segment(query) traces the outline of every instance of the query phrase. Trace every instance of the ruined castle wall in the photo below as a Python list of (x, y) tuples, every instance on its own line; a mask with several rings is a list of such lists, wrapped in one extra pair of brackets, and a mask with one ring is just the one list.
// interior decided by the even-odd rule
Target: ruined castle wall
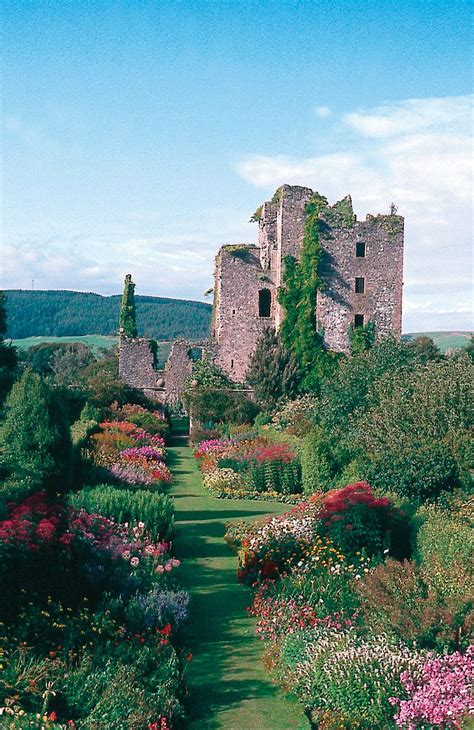
[[(331, 225), (324, 230), (321, 239), (325, 252), (319, 269), (326, 286), (317, 294), (317, 321), (323, 327), (325, 343), (331, 350), (349, 352), (349, 327), (354, 324), (355, 315), (363, 315), (365, 325), (369, 320), (375, 323), (377, 340), (392, 334), (397, 337), (401, 337), (401, 321), (403, 274), (403, 219), (399, 216), (367, 216), (366, 221), (356, 222), (351, 225)], [(356, 276), (364, 279), (364, 293), (355, 293)], [(356, 242), (365, 243), (365, 257), (356, 257)]]
[[(279, 207), (277, 217), (277, 250), (274, 263), (274, 275), (277, 289), (282, 283), (284, 258), (289, 255), (299, 259), (304, 235), (305, 207), (309, 201), (313, 192), (310, 188), (285, 185), (279, 189)], [(275, 325), (278, 330), (283, 316), (281, 308), (277, 303), (275, 310)]]
[(275, 259), (277, 248), (277, 218), (280, 205), (269, 200), (262, 205), (259, 222), (259, 228), (258, 243), (260, 247), (260, 259), (262, 268), (265, 272), (275, 267)]
[[(275, 287), (270, 272), (263, 272), (260, 261), (260, 249), (255, 246), (224, 246), (220, 252), (216, 274), (216, 286), (217, 298), (215, 335), (218, 347), (216, 362), (230, 378), (236, 381), (243, 381), (253, 352), (259, 337), (265, 327), (273, 324), (275, 301)], [(270, 317), (259, 317), (259, 291), (263, 289), (270, 289), (272, 300)]]
[(154, 368), (154, 363), (155, 359), (153, 349), (150, 340), (141, 338), (133, 338), (121, 337), (119, 345), (119, 375), (122, 381), (131, 387), (142, 391), (149, 397), (160, 402), (164, 402), (165, 396), (163, 384), (163, 372)]

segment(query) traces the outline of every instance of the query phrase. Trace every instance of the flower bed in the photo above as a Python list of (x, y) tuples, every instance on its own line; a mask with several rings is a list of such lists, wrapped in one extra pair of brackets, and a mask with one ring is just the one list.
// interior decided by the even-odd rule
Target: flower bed
[(204, 484), (215, 497), (228, 498), (281, 499), (293, 503), (297, 501), (297, 496), (301, 491), (301, 473), (299, 459), (289, 444), (271, 442), (268, 438), (253, 434), (240, 434), (230, 439), (210, 439), (203, 441), (196, 446), (194, 453), (203, 474)]
[[(165, 462), (166, 457), (165, 440), (161, 435), (149, 432), (133, 423), (125, 420), (119, 421), (102, 421), (99, 433), (93, 434), (90, 439), (89, 455), (96, 466), (104, 469), (104, 476), (119, 484), (125, 485), (129, 488), (151, 489), (151, 490), (163, 488), (171, 482), (172, 476)], [(123, 418), (129, 415), (124, 406), (120, 413)]]
[(180, 646), (180, 628), (187, 617), (189, 597), (175, 579), (180, 564), (170, 551), (175, 518), (172, 501), (159, 491), (172, 478), (164, 462), (166, 455), (162, 414), (149, 413), (136, 406), (117, 408), (113, 420), (103, 421), (98, 432), (91, 435), (84, 448), (100, 472), (115, 483), (89, 487), (56, 501), (41, 491), (20, 502), (11, 502), (2, 507), (0, 526), (0, 659), (3, 671), (0, 681), (0, 711), (2, 728), (38, 728), (125, 727), (133, 729), (168, 730), (182, 726), (184, 717), (182, 676), (185, 657)]
[[(453, 555), (459, 527), (453, 516), (451, 546), (446, 531), (437, 533), (439, 544), (423, 510), (422, 547), (430, 562), (400, 562), (386, 557), (410, 558), (409, 518), (386, 498), (376, 497), (367, 483), (360, 483), (312, 497), (285, 514), (249, 523), (231, 523), (226, 534), (227, 543), (239, 553), (238, 579), (254, 588), (253, 602), (248, 610), (256, 619), (256, 633), (266, 644), (265, 661), (286, 689), (298, 695), (313, 728), (420, 728), (460, 728), (474, 710), (471, 695), (473, 654), (467, 643), (473, 617), (467, 586), (471, 574), (451, 560), (444, 564), (432, 558), (441, 545)], [(439, 512), (427, 517), (440, 524)]]

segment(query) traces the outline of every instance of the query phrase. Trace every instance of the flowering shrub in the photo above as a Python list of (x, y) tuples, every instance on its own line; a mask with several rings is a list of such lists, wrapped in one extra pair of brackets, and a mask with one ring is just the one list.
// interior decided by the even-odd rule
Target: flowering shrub
[(288, 681), (299, 696), (316, 725), (329, 719), (332, 714), (347, 727), (356, 727), (368, 729), (387, 727), (393, 711), (390, 702), (392, 696), (402, 691), (401, 673), (407, 670), (416, 671), (424, 659), (403, 645), (395, 643), (383, 635), (362, 639), (353, 628), (345, 629), (328, 628), (321, 626), (316, 630), (292, 633), (284, 640), (278, 665), (278, 673)]
[(151, 411), (146, 409), (141, 406), (134, 404), (126, 404), (120, 408), (118, 405), (113, 406), (111, 410), (114, 417), (117, 421), (126, 421), (135, 425), (151, 434), (158, 434), (164, 437), (169, 433), (169, 425), (167, 420), (163, 413), (157, 410)]
[(391, 698), (391, 703), (399, 708), (395, 718), (397, 726), (413, 728), (426, 724), (448, 728), (458, 728), (460, 721), (474, 715), (474, 703), (472, 695), (472, 680), (474, 673), (474, 647), (469, 647), (464, 655), (457, 653), (435, 657), (430, 655), (424, 663), (413, 672), (412, 668), (405, 670), (401, 675), (402, 684), (409, 698), (405, 699)]
[(381, 555), (385, 549), (399, 559), (410, 556), (410, 541), (408, 519), (406, 515), (392, 505), (387, 497), (377, 498), (369, 484), (365, 482), (358, 482), (339, 489), (333, 490), (322, 495), (318, 500), (320, 506), (319, 515), (322, 524), (320, 528), (323, 534), (327, 534), (345, 554), (353, 554), (363, 549), (370, 555)]
[(135, 486), (152, 489), (162, 484), (169, 484), (172, 479), (171, 473), (164, 463), (166, 454), (164, 446), (165, 440), (159, 435), (150, 433), (133, 423), (126, 421), (114, 420), (100, 423), (101, 431), (91, 436), (91, 454), (93, 461), (97, 466), (106, 468), (113, 480), (131, 487)]
[(120, 464), (122, 463), (114, 463), (110, 468), (109, 472), (114, 481), (120, 482), (132, 487), (134, 486), (142, 488), (156, 486), (155, 482), (147, 469), (136, 463)]
[(320, 617), (317, 609), (301, 595), (288, 595), (284, 590), (276, 590), (273, 583), (267, 581), (258, 587), (251, 605), (248, 610), (251, 615), (258, 618), (255, 631), (258, 636), (263, 640), (276, 642), (280, 639), (297, 631), (313, 629), (323, 627), (339, 630), (353, 626), (355, 616), (347, 617), (340, 612), (337, 612)]
[(207, 454), (217, 455), (218, 454), (224, 453), (233, 442), (228, 440), (214, 439), (209, 439), (200, 442), (194, 450), (194, 455), (196, 459), (201, 459)]
[(308, 395), (304, 395), (289, 401), (282, 406), (272, 418), (272, 424), (275, 429), (300, 436), (305, 434), (311, 427), (317, 414), (318, 400), (315, 396)]
[(224, 468), (216, 468), (211, 472), (203, 475), (203, 480), (204, 486), (217, 496), (220, 496), (221, 493), (227, 490), (231, 492), (234, 490), (245, 487), (246, 484), (244, 476), (230, 469)]
[(439, 575), (433, 583), (431, 572), (408, 561), (401, 563), (389, 560), (364, 576), (357, 586), (357, 591), (362, 598), (366, 624), (373, 632), (386, 631), (407, 642), (423, 648), (436, 648), (442, 651), (464, 648), (468, 645), (474, 623), (471, 592), (472, 582), (471, 576), (464, 569), (460, 574), (457, 563), (452, 566), (450, 574), (453, 583), (458, 579), (459, 591), (446, 593), (439, 590)]
[(139, 447), (134, 447), (125, 449), (120, 452), (120, 459), (126, 463), (140, 462), (144, 461), (149, 462), (162, 461), (164, 456), (163, 451), (151, 446), (141, 446)]

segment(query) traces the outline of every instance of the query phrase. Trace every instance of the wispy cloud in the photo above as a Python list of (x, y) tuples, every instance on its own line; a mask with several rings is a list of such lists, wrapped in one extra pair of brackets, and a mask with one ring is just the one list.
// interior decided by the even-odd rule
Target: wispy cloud
[(444, 98), (411, 99), (366, 110), (359, 110), (337, 118), (332, 115), (333, 134), (338, 140), (337, 153), (316, 155), (304, 158), (275, 155), (251, 155), (240, 161), (236, 169), (244, 179), (258, 187), (269, 189), (284, 183), (310, 185), (335, 201), (350, 192), (358, 215), (387, 211), (391, 201), (395, 201), (406, 220), (404, 330), (420, 329), (420, 323), (431, 329), (450, 327), (468, 329), (473, 327), (467, 288), (456, 283), (472, 279), (471, 240), (472, 185), (473, 179), (471, 126), (472, 96)]

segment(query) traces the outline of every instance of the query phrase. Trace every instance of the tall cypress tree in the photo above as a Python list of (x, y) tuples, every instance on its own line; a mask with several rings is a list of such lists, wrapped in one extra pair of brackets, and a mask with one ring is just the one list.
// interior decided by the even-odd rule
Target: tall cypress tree
[(272, 410), (283, 397), (295, 397), (298, 392), (301, 376), (296, 360), (292, 353), (284, 347), (279, 337), (273, 329), (269, 328), (264, 331), (259, 339), (254, 353), (251, 359), (247, 375), (247, 381), (254, 388), (255, 398), (262, 407)]
[(136, 311), (135, 306), (134, 293), (135, 285), (132, 280), (131, 274), (127, 274), (125, 278), (123, 295), (121, 305), (119, 321), (119, 335), (132, 338), (137, 338)]

